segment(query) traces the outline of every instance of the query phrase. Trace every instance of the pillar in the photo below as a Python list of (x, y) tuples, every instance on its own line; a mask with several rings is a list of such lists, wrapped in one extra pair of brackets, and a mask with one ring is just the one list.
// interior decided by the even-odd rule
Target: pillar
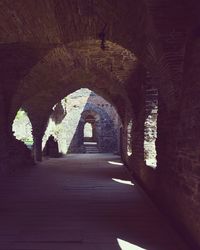
[(9, 163), (8, 165), (9, 153), (9, 143), (12, 133), (11, 134), (12, 129), (12, 125), (8, 122), (9, 107), (7, 104), (4, 91), (3, 90), (1, 85), (0, 92), (0, 142), (1, 140), (0, 147), (0, 172), (4, 172), (7, 170)]
[(36, 135), (38, 136), (34, 136), (34, 157), (35, 161), (37, 161), (41, 162), (42, 160), (42, 136)]
[(39, 113), (32, 115), (31, 112), (29, 117), (31, 121), (32, 125), (32, 131), (34, 142), (33, 152), (34, 156), (34, 160), (40, 162), (42, 161), (42, 141), (46, 128), (49, 117), (47, 114), (42, 118), (40, 113), (38, 112)]

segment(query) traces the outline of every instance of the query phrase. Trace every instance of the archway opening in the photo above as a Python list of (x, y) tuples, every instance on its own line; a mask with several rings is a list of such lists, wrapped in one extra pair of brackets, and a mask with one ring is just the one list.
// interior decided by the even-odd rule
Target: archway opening
[(127, 154), (128, 156), (132, 156), (132, 134), (133, 122), (134, 121), (130, 120), (127, 127)]
[[(36, 133), (35, 138), (38, 137), (38, 152), (41, 152), (41, 134), (44, 134), (45, 127), (48, 121), (47, 129), (43, 141), (43, 149), (50, 135), (56, 140), (58, 144), (59, 152), (63, 154), (70, 153), (82, 153), (84, 149), (84, 144), (82, 143), (84, 136), (79, 134), (79, 124), (82, 123), (80, 110), (84, 110), (84, 105), (88, 107), (87, 98), (90, 99), (97, 94), (91, 91), (85, 95), (77, 94), (75, 90), (84, 86), (90, 88), (111, 102), (109, 103), (99, 99), (98, 108), (108, 110), (108, 119), (104, 114), (95, 126), (97, 144), (101, 152), (119, 152), (120, 145), (125, 143), (118, 139), (119, 129), (116, 123), (121, 122), (117, 115), (112, 119), (116, 111), (112, 112), (113, 107), (112, 104), (116, 106), (123, 121), (128, 105), (131, 110), (131, 104), (127, 93), (129, 82), (133, 75), (138, 73), (138, 59), (133, 51), (111, 40), (106, 40), (106, 54), (99, 44), (99, 39), (93, 39), (91, 38), (70, 43), (66, 46), (61, 46), (54, 48), (47, 53), (44, 58), (45, 63), (40, 62), (31, 69), (31, 75), (37, 75), (38, 79), (25, 77), (24, 82), (33, 91), (30, 93), (23, 93), (26, 97), (25, 106), (35, 122), (34, 127), (42, 127)], [(68, 109), (65, 117), (55, 115), (48, 120), (52, 106), (73, 90), (74, 99), (70, 95), (66, 97), (68, 104), (64, 107), (69, 107), (69, 101), (76, 101), (77, 97), (80, 98), (80, 102), (74, 103), (71, 108), (77, 112), (69, 118), (73, 111)], [(61, 105), (57, 105), (62, 114), (63, 99)], [(40, 113), (45, 115), (37, 115), (39, 102), (40, 106)], [(100, 123), (104, 123), (106, 125), (101, 129)], [(113, 142), (113, 138), (120, 141), (120, 143)], [(38, 82), (43, 82), (42, 86), (37, 86)], [(67, 126), (63, 127), (64, 120)], [(54, 64), (54, 68), (49, 66)], [(124, 147), (120, 148), (124, 151)], [(79, 135), (77, 138), (77, 131)]]
[(17, 113), (13, 122), (12, 126), (12, 130), (14, 135), (16, 139), (21, 141), (30, 149), (32, 149), (33, 145), (33, 144), (32, 125), (30, 120), (26, 112), (21, 108), (20, 108)]
[[(86, 88), (82, 88), (65, 97), (65, 98), (60, 101), (60, 105), (65, 112), (61, 112), (62, 119), (59, 119), (58, 114), (55, 114), (56, 110), (54, 105), (54, 110), (49, 120), (48, 125), (43, 140), (43, 149), (48, 139), (52, 135), (58, 143), (59, 152), (63, 154), (72, 153), (113, 153), (119, 152), (119, 132), (121, 124), (121, 121), (116, 110), (113, 105), (108, 102), (102, 97), (98, 95), (94, 92)], [(58, 122), (55, 121), (55, 116)]]
[(87, 122), (86, 122), (84, 126), (84, 141), (90, 141), (94, 138), (93, 131), (93, 127), (91, 123)]
[(85, 119), (84, 132), (83, 145), (85, 154), (86, 153), (99, 153), (99, 146), (97, 142), (96, 124), (96, 120), (94, 116), (90, 115), (88, 115)]
[(157, 128), (158, 108), (158, 90), (153, 87), (149, 86), (146, 90), (145, 101), (146, 101), (145, 110), (146, 115), (145, 119), (144, 128), (144, 158), (147, 166), (154, 168), (158, 167), (157, 166), (157, 151), (156, 146), (157, 132)]

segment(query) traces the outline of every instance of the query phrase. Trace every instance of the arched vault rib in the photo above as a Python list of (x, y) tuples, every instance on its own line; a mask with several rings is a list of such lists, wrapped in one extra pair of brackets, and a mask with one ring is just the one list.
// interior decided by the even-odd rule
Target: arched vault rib
[[(156, 31), (154, 28), (154, 21), (156, 21), (155, 13), (150, 10), (157, 10), (156, 1), (144, 0), (127, 0), (123, 1), (119, 0), (111, 1), (106, 0), (98, 1), (84, 1), (77, 0), (71, 1), (61, 0), (29, 1), (19, 0), (14, 2), (12, 1), (3, 0), (0, 4), (1, 9), (0, 14), (0, 33), (1, 47), (3, 43), (7, 44), (16, 43), (28, 43), (30, 46), (40, 44), (56, 44), (67, 47), (74, 41), (85, 41), (98, 38), (98, 34), (106, 24), (106, 39), (121, 45), (131, 51), (134, 51), (137, 56), (152, 73), (156, 75), (153, 81), (162, 86), (164, 94), (167, 92), (173, 93), (174, 89), (171, 79), (170, 72), (167, 80), (162, 77), (163, 70), (167, 75), (169, 66), (166, 66), (163, 54), (159, 51)], [(168, 13), (165, 8), (161, 8), (162, 14), (157, 17), (163, 17), (163, 13), (167, 13), (165, 16), (168, 18)], [(23, 68), (28, 66), (22, 61), (21, 71), (24, 72)], [(119, 73), (116, 78), (120, 81), (122, 77)], [(18, 62), (15, 58), (14, 65)], [(172, 8), (166, 8), (169, 10)], [(123, 75), (123, 71), (120, 73)]]
[[(44, 90), (39, 93), (26, 101), (22, 105), (27, 112), (36, 115), (38, 112), (50, 115), (53, 106), (66, 96), (82, 87), (86, 87), (90, 89), (96, 93), (104, 98), (114, 106), (116, 107), (121, 118), (125, 115), (124, 109), (126, 106), (129, 110), (130, 105), (129, 99), (128, 101), (126, 90), (119, 86), (116, 86), (114, 92), (113, 89), (106, 88), (107, 82), (114, 84), (111, 79), (104, 77), (100, 74), (95, 73), (95, 79), (92, 74), (84, 76), (85, 72), (78, 71), (70, 77), (65, 79), (64, 81), (47, 90)], [(82, 76), (81, 78), (77, 79), (76, 78), (77, 75)], [(87, 80), (85, 84), (86, 78)]]
[[(63, 82), (72, 82), (72, 78), (74, 80), (74, 84), (81, 83), (82, 87), (86, 84), (90, 89), (90, 84), (97, 85), (99, 89), (107, 89), (108, 93), (111, 90), (115, 92), (119, 89), (122, 93), (128, 77), (133, 74), (137, 64), (137, 58), (131, 52), (112, 42), (107, 42), (107, 48), (104, 52), (99, 45), (99, 41), (94, 40), (71, 43), (68, 47), (62, 46), (55, 48), (36, 65), (32, 69), (28, 75), (22, 80), (19, 86), (13, 102), (13, 112), (16, 107), (20, 107), (24, 101), (44, 90), (46, 91), (51, 88), (58, 87)], [(98, 78), (102, 78), (102, 82), (96, 79)], [(81, 70), (85, 74), (80, 74)], [(105, 78), (108, 81), (104, 81)], [(66, 83), (65, 87), (68, 87)]]

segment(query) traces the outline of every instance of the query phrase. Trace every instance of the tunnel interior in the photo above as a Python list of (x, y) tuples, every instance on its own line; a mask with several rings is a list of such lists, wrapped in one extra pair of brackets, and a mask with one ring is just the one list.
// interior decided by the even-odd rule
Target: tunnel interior
[[(156, 204), (169, 217), (171, 221), (193, 247), (200, 246), (200, 222), (199, 218), (200, 204), (200, 161), (199, 157), (200, 105), (199, 93), (200, 87), (200, 55), (199, 16), (200, 6), (199, 1), (161, 0), (118, 0), (86, 1), (74, 0), (17, 1), (1, 0), (0, 5), (0, 109), (0, 176), (12, 174), (18, 169), (24, 169), (32, 167), (43, 159), (43, 150), (50, 135), (55, 139), (57, 154), (82, 153), (88, 152), (85, 144), (95, 143), (97, 153), (110, 152), (119, 154), (131, 176), (133, 176)], [(65, 140), (59, 131), (51, 133), (47, 128), (51, 122), (61, 128), (61, 124), (69, 114), (67, 97), (83, 88), (91, 90), (89, 98), (100, 98), (97, 104), (84, 104), (75, 134), (65, 131)], [(29, 140), (19, 140), (15, 127), (20, 116), (26, 117), (24, 121), (29, 128)], [(116, 125), (105, 110), (112, 108), (116, 114)], [(93, 136), (84, 136), (84, 128), (88, 122)], [(66, 143), (67, 136), (72, 137), (70, 143)], [(72, 110), (78, 110), (76, 103)], [(20, 127), (23, 132), (27, 127)]]

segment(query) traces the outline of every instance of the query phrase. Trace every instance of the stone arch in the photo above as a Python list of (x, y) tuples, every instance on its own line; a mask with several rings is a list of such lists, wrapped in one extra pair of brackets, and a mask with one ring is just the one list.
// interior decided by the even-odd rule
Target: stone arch
[[(122, 118), (126, 117), (128, 105), (123, 103), (124, 99), (128, 98), (135, 111), (134, 143), (137, 148), (135, 156), (138, 160), (129, 164), (134, 167), (133, 171), (152, 195), (156, 193), (155, 197), (181, 223), (199, 243), (199, 232), (198, 213), (192, 215), (191, 211), (199, 211), (199, 191), (198, 184), (195, 180), (199, 172), (199, 122), (199, 59), (199, 41), (188, 49), (187, 39), (194, 27), (195, 36), (199, 34), (197, 23), (199, 23), (199, 1), (161, 0), (117, 0), (113, 1), (105, 0), (100, 1), (78, 0), (71, 1), (59, 0), (31, 1), (19, 0), (17, 1), (0, 1), (1, 12), (0, 21), (1, 86), (0, 91), (1, 116), (0, 129), (1, 141), (6, 142), (0, 145), (1, 169), (12, 166), (13, 152), (17, 147), (12, 141), (11, 124), (17, 111), (21, 106), (26, 107), (35, 128), (34, 132), (38, 139), (39, 145), (42, 132), (45, 127), (45, 123), (51, 113), (51, 97), (55, 102), (63, 90), (68, 91), (85, 86), (107, 93), (120, 112)], [(145, 85), (148, 81), (158, 89), (159, 108), (158, 125), (158, 167), (155, 171), (146, 170), (142, 157), (143, 153), (144, 121), (144, 97)], [(137, 61), (144, 69), (144, 82), (137, 78), (137, 70), (129, 68), (126, 78), (120, 64), (111, 64), (106, 53), (110, 49), (101, 50), (98, 35), (102, 30), (106, 23), (106, 46), (111, 42), (114, 49), (119, 45), (135, 54)], [(184, 62), (188, 55), (188, 62), (192, 66), (191, 70), (185, 71)], [(121, 57), (119, 52), (115, 57), (117, 61), (121, 62)], [(98, 57), (95, 53), (96, 48), (102, 55)], [(194, 54), (188, 50), (197, 48)], [(43, 100), (47, 100), (48, 104), (43, 106)]]
[[(91, 88), (100, 73), (102, 79), (108, 79), (115, 84), (113, 85), (109, 85), (112, 90), (116, 90), (116, 88), (123, 88), (119, 86), (124, 83), (129, 76), (129, 72), (134, 71), (135, 65), (137, 62), (137, 58), (129, 51), (118, 45), (108, 41), (109, 49), (106, 54), (100, 49), (98, 40), (89, 40), (87, 41), (71, 43), (68, 47), (64, 46), (61, 46), (51, 50), (48, 54), (33, 67), (30, 72), (21, 82), (14, 99), (13, 108), (22, 104), (18, 102), (24, 101), (45, 90), (53, 88), (54, 86), (69, 82), (73, 79), (74, 84), (78, 84), (82, 82), (86, 84), (89, 75), (91, 85), (90, 83)], [(119, 61), (123, 61), (123, 69), (118, 65)], [(79, 74), (83, 75), (82, 79), (77, 77)], [(108, 88), (106, 82), (104, 88)], [(83, 70), (84, 74), (80, 74)]]
[[(108, 26), (107, 35), (107, 40), (115, 44), (119, 44), (136, 55), (137, 57), (151, 73), (157, 85), (159, 85), (166, 106), (170, 106), (174, 97), (173, 90), (173, 84), (171, 84), (170, 73), (165, 59), (165, 55), (162, 51), (161, 42), (157, 39), (156, 14), (154, 10), (158, 6), (153, 1), (133, 1), (127, 0), (125, 5), (118, 1), (114, 5), (105, 1), (99, 3), (92, 7), (88, 1), (86, 7), (79, 1), (74, 1), (72, 5), (63, 1), (55, 1), (51, 5), (49, 1), (42, 3), (40, 9), (37, 5), (25, 3), (22, 10), (20, 7), (21, 3), (15, 4), (2, 5), (3, 10), (9, 17), (9, 27), (5, 18), (2, 18), (2, 23), (5, 27), (3, 36), (5, 40), (10, 42), (14, 40), (21, 43), (20, 52), (22, 52), (25, 58), (32, 53), (37, 55), (36, 58), (32, 58), (32, 63), (20, 79), (25, 79), (25, 84), (17, 89), (19, 95), (20, 89), (25, 89), (31, 84), (27, 79), (34, 78), (34, 74), (30, 73), (35, 66), (33, 65), (43, 65), (49, 60), (47, 56), (51, 53), (57, 63), (52, 63), (50, 67), (51, 69), (55, 67), (57, 70), (65, 68), (65, 64), (62, 59), (60, 60), (59, 55), (64, 55), (59, 48), (65, 47), (69, 51), (74, 51), (72, 44), (79, 44), (80, 41), (84, 42), (90, 40), (95, 40), (96, 36), (106, 22)], [(20, 96), (16, 97), (13, 103), (13, 109), (18, 108), (21, 106), (18, 102), (24, 97), (28, 98), (25, 93)], [(42, 27), (38, 26), (37, 15), (43, 22), (44, 26), (49, 28), (42, 33)], [(134, 22), (129, 25), (126, 23), (127, 17), (134, 18)], [(78, 55), (79, 60), (74, 59), (74, 65), (78, 66), (82, 60)], [(24, 16), (26, 16), (27, 21), (25, 26), (22, 26)], [(13, 9), (18, 9), (16, 13), (13, 17), (11, 14)], [(68, 74), (73, 67), (73, 63), (68, 68)], [(170, 93), (167, 99), (164, 94), (164, 92)], [(37, 79), (39, 85), (45, 81)], [(5, 35), (9, 29), (12, 35)], [(19, 22), (15, 23), (15, 16), (16, 15)], [(46, 15), (45, 8), (48, 8), (48, 16)], [(164, 71), (167, 80), (162, 77)], [(91, 57), (87, 57), (86, 61), (90, 61)], [(35, 32), (35, 27), (38, 27), (38, 32)], [(71, 20), (69, 23), (66, 15)], [(51, 26), (46, 24), (51, 21)], [(37, 45), (31, 44), (37, 41)], [(160, 9), (164, 12), (164, 7)], [(28, 92), (33, 92), (30, 88)], [(25, 65), (26, 60), (22, 61)], [(38, 77), (39, 72), (35, 73)], [(100, 41), (97, 41), (98, 47)], [(68, 55), (68, 61), (71, 61)], [(32, 22), (34, 19), (34, 27)], [(41, 86), (37, 89), (41, 90)], [(163, 86), (161, 88), (161, 81)]]

